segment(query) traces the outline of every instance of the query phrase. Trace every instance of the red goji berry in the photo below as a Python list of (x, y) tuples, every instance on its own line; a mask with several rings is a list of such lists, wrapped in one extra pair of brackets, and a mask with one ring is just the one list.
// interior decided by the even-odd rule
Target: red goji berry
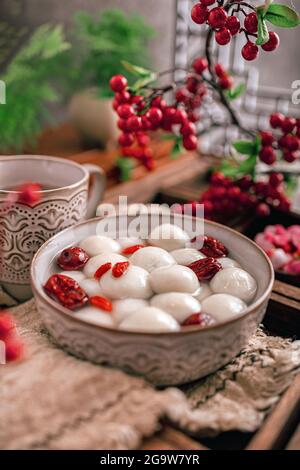
[(119, 278), (120, 277), (126, 272), (129, 266), (129, 262), (119, 262), (115, 264), (112, 269), (112, 274), (115, 278)]
[(111, 312), (113, 307), (112, 303), (109, 299), (99, 296), (92, 296), (94, 297), (90, 297), (90, 302), (93, 306), (106, 311), (109, 312)]
[(142, 248), (144, 248), (144, 245), (138, 244), (136, 245), (130, 246), (125, 248), (122, 250), (122, 254), (126, 255), (135, 253), (137, 251)]
[(215, 320), (208, 314), (203, 313), (199, 312), (200, 313), (195, 313), (189, 316), (182, 324), (182, 326), (200, 325), (200, 326), (204, 327), (215, 323)]
[(109, 262), (102, 265), (98, 268), (94, 274), (94, 277), (96, 280), (100, 280), (103, 275), (108, 271), (111, 269), (112, 265), (113, 264)]

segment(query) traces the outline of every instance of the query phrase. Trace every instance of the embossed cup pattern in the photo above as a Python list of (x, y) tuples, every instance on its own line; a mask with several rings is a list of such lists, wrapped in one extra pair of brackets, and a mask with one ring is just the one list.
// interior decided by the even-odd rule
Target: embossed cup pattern
[(30, 283), (30, 263), (33, 256), (41, 245), (47, 240), (60, 231), (82, 221), (85, 217), (87, 205), (87, 184), (85, 183), (79, 188), (67, 195), (66, 191), (54, 198), (45, 198), (38, 204), (32, 208), (22, 204), (15, 204), (8, 211), (4, 200), (0, 201), (0, 247), (1, 251), (0, 266), (0, 281), (3, 283), (8, 283), (25, 285)]
[[(82, 221), (88, 216), (95, 214), (96, 208), (104, 190), (105, 182), (105, 174), (101, 169), (93, 165), (81, 165), (65, 159), (41, 156), (13, 156), (9, 157), (0, 157), (0, 283), (8, 293), (19, 300), (25, 300), (31, 297), (30, 278), (30, 266), (32, 258), (42, 244), (57, 233)], [(25, 204), (17, 203), (8, 208), (6, 200), (12, 190), (4, 188), (16, 188), (25, 181), (33, 181), (41, 184), (42, 188), (52, 188), (42, 190), (40, 202), (32, 207)], [(94, 174), (94, 179), (92, 188), (88, 195), (89, 174)]]

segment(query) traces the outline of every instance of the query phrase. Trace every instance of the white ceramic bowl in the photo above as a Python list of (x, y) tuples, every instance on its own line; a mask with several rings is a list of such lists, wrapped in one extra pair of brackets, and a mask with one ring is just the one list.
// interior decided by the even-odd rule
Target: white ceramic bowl
[(274, 278), (273, 268), (267, 256), (254, 242), (230, 228), (211, 222), (205, 221), (205, 234), (221, 240), (229, 250), (230, 255), (257, 280), (258, 287), (255, 299), (242, 315), (231, 320), (202, 329), (197, 326), (188, 327), (183, 331), (171, 333), (141, 333), (125, 331), (90, 324), (74, 317), (72, 312), (58, 304), (46, 295), (42, 287), (50, 275), (57, 271), (54, 260), (59, 252), (68, 246), (76, 245), (83, 239), (96, 233), (97, 222), (101, 219), (92, 219), (61, 232), (45, 243), (35, 255), (31, 268), (32, 284), (37, 306), (45, 324), (59, 345), (79, 357), (98, 363), (111, 365), (132, 373), (142, 375), (157, 385), (168, 385), (184, 383), (198, 379), (222, 367), (241, 351), (263, 318), (272, 289)]

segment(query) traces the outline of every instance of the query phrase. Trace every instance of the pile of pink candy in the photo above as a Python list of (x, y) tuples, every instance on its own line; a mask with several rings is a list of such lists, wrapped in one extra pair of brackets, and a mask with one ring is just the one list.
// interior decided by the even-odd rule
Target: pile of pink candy
[(279, 224), (274, 225), (270, 225), (265, 228), (264, 232), (260, 233), (255, 237), (255, 241), (269, 256), (275, 270), (294, 275), (300, 275), (300, 225), (293, 225), (287, 228)]

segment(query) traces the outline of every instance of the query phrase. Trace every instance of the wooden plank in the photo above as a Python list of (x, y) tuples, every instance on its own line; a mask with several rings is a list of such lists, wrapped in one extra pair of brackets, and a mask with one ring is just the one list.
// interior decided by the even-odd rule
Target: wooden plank
[(300, 301), (300, 288), (299, 288), (295, 286), (289, 285), (281, 281), (275, 280), (273, 290), (275, 292), (291, 299)]
[(141, 447), (142, 450), (204, 450), (208, 450), (206, 447), (179, 431), (169, 426), (164, 426), (162, 430), (154, 436), (145, 440)]
[(266, 314), (263, 322), (265, 326), (270, 332), (283, 336), (288, 336), (296, 338), (300, 338), (300, 302), (292, 299), (273, 291), (268, 305)]
[(246, 448), (248, 450), (263, 450), (282, 449), (285, 445), (299, 421), (300, 405), (300, 374), (298, 374), (289, 388), (285, 393), (265, 422)]
[(200, 171), (204, 168), (206, 164), (202, 162), (200, 158), (196, 155), (186, 155), (175, 162), (173, 161), (157, 170), (153, 172), (146, 174), (143, 178), (128, 182), (109, 188), (105, 193), (105, 202), (117, 203), (119, 195), (124, 195), (128, 196), (128, 202), (148, 202), (153, 200), (158, 191), (162, 188), (167, 187), (179, 179), (183, 180), (190, 177), (190, 174), (196, 171)]

